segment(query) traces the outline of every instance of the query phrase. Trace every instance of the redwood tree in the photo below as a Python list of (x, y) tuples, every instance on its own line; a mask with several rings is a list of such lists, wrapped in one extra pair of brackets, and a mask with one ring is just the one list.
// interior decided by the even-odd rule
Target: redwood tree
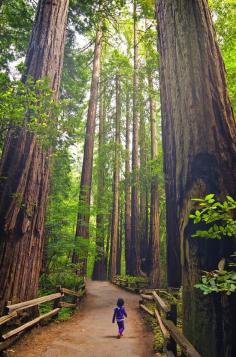
[(121, 116), (120, 87), (120, 79), (118, 75), (116, 75), (116, 113), (115, 128), (116, 126), (115, 133), (115, 151), (114, 164), (113, 187), (113, 207), (112, 211), (111, 234), (111, 245), (110, 250), (109, 271), (109, 275), (110, 279), (117, 274), (117, 254), (119, 238), (118, 236), (119, 232), (118, 228), (119, 222), (119, 198), (120, 164), (120, 147), (119, 149), (120, 141), (120, 122)]
[[(158, 182), (158, 177), (155, 173), (151, 179), (151, 194), (150, 217), (150, 235), (149, 244), (148, 259), (149, 267), (150, 283), (151, 287), (159, 287), (160, 281), (160, 226), (159, 205)], [(150, 73), (148, 74), (149, 90), (150, 119), (151, 135), (151, 158), (153, 161), (157, 160), (158, 150), (157, 132), (156, 109), (156, 104), (154, 94), (153, 80)]]
[[(0, 261), (0, 315), (7, 300), (19, 301), (33, 299), (37, 294), (39, 275), (42, 261), (44, 221), (48, 193), (49, 173), (49, 162), (51, 150), (44, 150), (37, 141), (36, 135), (21, 127), (10, 131), (6, 140), (0, 167)], [(44, 77), (48, 77), (50, 85), (54, 92), (54, 99), (58, 99), (63, 58), (67, 18), (68, 0), (53, 1), (47, 0), (40, 0), (38, 6), (37, 13), (25, 61), (26, 71), (24, 80), (30, 75), (35, 80)]]
[(138, 90), (139, 86), (138, 79), (138, 69), (139, 65), (138, 52), (138, 39), (137, 16), (137, 4), (136, 0), (134, 0), (133, 12), (134, 24), (134, 64), (133, 87), (133, 136), (132, 159), (132, 176), (131, 199), (131, 271), (132, 275), (140, 275), (140, 249), (139, 226), (139, 189), (138, 185), (139, 155), (139, 127), (140, 115), (138, 105)]
[[(79, 210), (77, 220), (76, 237), (87, 239), (89, 238), (89, 226), (90, 210), (91, 190), (92, 178), (93, 160), (94, 138), (95, 134), (96, 114), (98, 92), (98, 88), (100, 72), (101, 50), (102, 38), (102, 34), (101, 23), (97, 30), (96, 35), (94, 52), (92, 76), (90, 93), (90, 97), (88, 109), (86, 129), (85, 137), (84, 150), (83, 162), (80, 185), (79, 204)], [(85, 275), (87, 270), (87, 258), (80, 260), (81, 266), (80, 273)], [(76, 252), (74, 252), (72, 260), (74, 264), (79, 262), (79, 258)], [(87, 255), (87, 252), (84, 253)]]
[(130, 177), (130, 98), (128, 93), (127, 92), (126, 99), (126, 145), (125, 168), (125, 254), (126, 270), (126, 274), (131, 275), (131, 219), (131, 200)]
[(236, 196), (236, 126), (226, 88), (225, 71), (219, 48), (217, 44), (211, 16), (206, 0), (160, 0), (158, 10), (161, 62), (161, 95), (163, 138), (167, 203), (167, 213), (169, 256), (169, 281), (178, 285), (180, 281), (179, 260), (180, 245), (182, 249), (183, 298), (184, 333), (204, 357), (236, 356), (235, 340), (235, 297), (230, 297), (212, 294), (205, 296), (193, 285), (199, 281), (202, 270), (214, 270), (222, 257), (228, 257), (234, 250), (234, 240), (224, 239), (220, 241), (192, 238), (192, 234), (196, 229), (189, 218), (189, 214), (193, 207), (192, 197), (201, 197), (209, 193), (214, 193), (220, 198), (224, 199), (226, 195)]
[[(149, 221), (148, 202), (148, 195), (147, 170), (148, 153), (147, 130), (147, 126), (145, 120), (146, 113), (145, 112), (145, 103), (143, 95), (140, 93), (139, 99), (140, 101), (140, 132), (139, 136), (140, 156), (140, 226), (139, 224), (140, 230), (140, 256), (142, 264), (141, 265), (142, 270), (144, 271), (146, 267), (146, 259), (148, 252), (148, 240), (149, 224), (148, 226)], [(143, 80), (141, 86), (144, 86)]]
[(104, 105), (103, 90), (101, 82), (100, 85), (99, 111), (99, 131), (98, 154), (98, 158), (97, 181), (97, 205), (96, 226), (96, 253), (94, 266), (93, 273), (93, 280), (106, 280), (106, 266), (104, 246), (105, 233), (104, 220), (104, 214), (102, 213), (104, 202), (104, 185), (105, 175), (103, 155), (104, 153), (104, 132), (105, 110)]

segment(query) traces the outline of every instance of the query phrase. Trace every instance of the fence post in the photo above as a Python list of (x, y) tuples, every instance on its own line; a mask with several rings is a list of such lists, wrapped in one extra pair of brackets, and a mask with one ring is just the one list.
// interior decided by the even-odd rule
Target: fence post
[[(60, 303), (61, 301), (61, 297), (60, 297), (56, 299), (55, 298), (53, 305), (53, 309), (59, 308), (61, 307)], [(62, 286), (58, 285), (56, 287), (57, 292), (59, 293), (60, 292), (61, 294), (61, 287)], [(53, 319), (55, 319), (59, 316), (58, 315), (57, 313), (54, 317), (53, 315)]]
[[(177, 305), (175, 304), (171, 304), (171, 308), (170, 311), (167, 312), (166, 317), (167, 320), (171, 320), (176, 326), (177, 324)], [(170, 336), (170, 339), (168, 343), (167, 349), (173, 352), (176, 357), (177, 355), (177, 345), (174, 339)]]

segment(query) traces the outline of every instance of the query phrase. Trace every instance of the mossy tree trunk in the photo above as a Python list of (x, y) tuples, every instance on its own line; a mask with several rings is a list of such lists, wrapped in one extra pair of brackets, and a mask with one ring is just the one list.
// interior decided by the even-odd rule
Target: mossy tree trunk
[(206, 0), (159, 0), (158, 18), (161, 60), (161, 97), (166, 189), (167, 201), (167, 214), (169, 257), (168, 267), (169, 281), (170, 285), (180, 285), (179, 258), (180, 246), (182, 254), (184, 333), (204, 357), (236, 356), (235, 344), (236, 338), (234, 297), (221, 299), (219, 295), (213, 295), (205, 296), (198, 290), (194, 286), (199, 280), (203, 270), (215, 270), (219, 261), (223, 256), (228, 257), (235, 249), (234, 240), (225, 239), (221, 241), (191, 238), (192, 234), (196, 229), (188, 217), (194, 205), (191, 199), (195, 197), (201, 197), (209, 193), (214, 193), (223, 200), (227, 194), (236, 197), (236, 126), (226, 88), (225, 71), (219, 48), (217, 44), (211, 16)]

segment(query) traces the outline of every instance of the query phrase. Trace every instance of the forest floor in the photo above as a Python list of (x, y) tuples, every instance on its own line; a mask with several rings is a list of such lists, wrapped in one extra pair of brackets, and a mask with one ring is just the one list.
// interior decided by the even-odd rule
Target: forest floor
[[(154, 356), (152, 348), (153, 344), (153, 336), (151, 330), (143, 320), (138, 306), (139, 296), (128, 292), (115, 286), (108, 282), (97, 282), (89, 281), (86, 283), (87, 291), (87, 296), (81, 304), (80, 308), (73, 316), (70, 320), (59, 323), (52, 323), (44, 327), (35, 328), (27, 334), (16, 344), (9, 349), (6, 354), (7, 357), (75, 357), (79, 356), (84, 357), (117, 357), (122, 355), (132, 357), (149, 357)], [(124, 335), (121, 339), (117, 339), (117, 324), (111, 324), (113, 312), (118, 297), (124, 297), (128, 317), (125, 323), (125, 330)]]

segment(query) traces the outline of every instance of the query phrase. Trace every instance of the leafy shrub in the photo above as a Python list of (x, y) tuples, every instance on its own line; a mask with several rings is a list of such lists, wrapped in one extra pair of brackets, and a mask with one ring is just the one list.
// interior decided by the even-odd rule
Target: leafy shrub
[[(206, 227), (206, 229), (196, 231), (192, 236), (198, 238), (215, 239), (219, 240), (225, 237), (232, 237), (236, 235), (236, 220), (234, 219), (236, 210), (236, 202), (231, 196), (226, 196), (226, 200), (222, 202), (217, 201), (214, 194), (209, 194), (202, 199), (196, 198), (192, 200), (199, 203), (199, 208), (189, 216), (193, 220), (195, 224), (204, 223)], [(219, 293), (226, 293), (228, 296), (236, 291), (236, 272), (224, 270), (225, 263), (224, 258), (219, 263), (218, 269), (210, 272), (204, 272), (200, 282), (194, 286), (199, 289), (206, 295), (214, 292)], [(231, 262), (227, 265), (235, 268), (236, 264), (233, 260), (236, 256), (235, 252), (230, 258)]]

